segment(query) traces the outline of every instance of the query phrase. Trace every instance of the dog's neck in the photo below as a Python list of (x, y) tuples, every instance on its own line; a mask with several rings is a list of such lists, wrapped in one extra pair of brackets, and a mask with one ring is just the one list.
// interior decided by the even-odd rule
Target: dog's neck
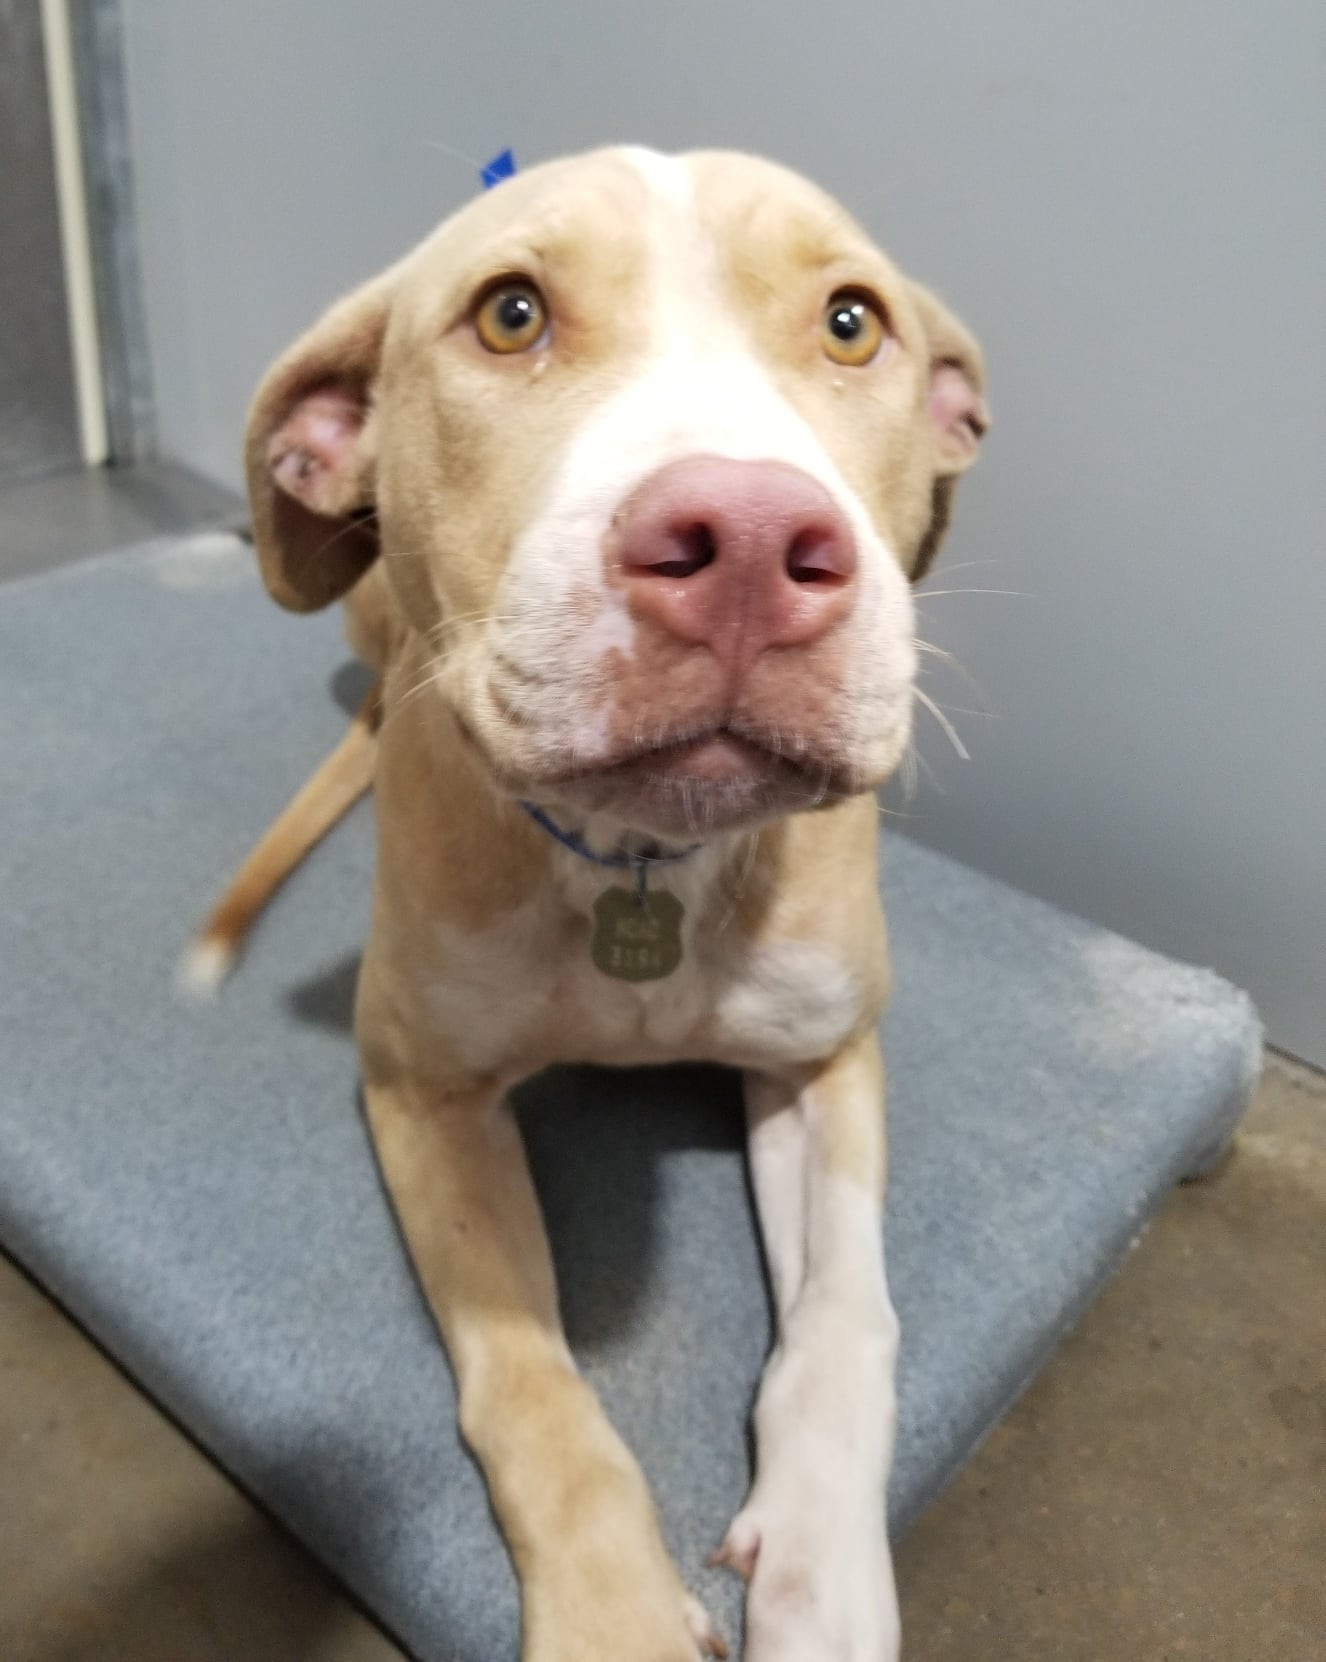
[(531, 804), (522, 803), (526, 817), (548, 844), (553, 879), (565, 899), (579, 911), (606, 887), (665, 889), (684, 898), (687, 906), (703, 917), (714, 907), (724, 908), (748, 880), (758, 857), (760, 833), (753, 831), (716, 833), (694, 842), (666, 842), (628, 826), (609, 815), (580, 815), (541, 810), (531, 814)]
[(620, 828), (602, 818), (588, 820), (582, 825), (562, 822), (559, 816), (528, 799), (521, 799), (521, 806), (533, 822), (561, 846), (589, 863), (602, 869), (629, 872), (639, 881), (668, 867), (690, 859), (703, 851), (704, 843), (700, 840), (686, 843), (670, 844), (631, 828)]
[[(409, 661), (393, 675), (380, 742), (380, 792), (387, 792), (398, 805), (383, 833), (402, 837), (397, 859), (403, 871), (420, 859), (438, 868), (472, 897), (475, 918), (496, 918), (540, 882), (546, 882), (572, 912), (586, 916), (606, 889), (634, 887), (637, 857), (682, 854), (686, 857), (648, 862), (647, 888), (668, 890), (683, 901), (691, 927), (719, 929), (739, 898), (744, 911), (753, 907), (781, 863), (787, 825), (779, 820), (755, 830), (724, 831), (701, 836), (697, 844), (656, 838), (609, 814), (589, 813), (554, 804), (536, 803), (562, 834), (612, 865), (585, 856), (537, 822), (517, 798), (497, 784), (477, 748), (444, 702), (410, 695), (420, 672)], [(417, 763), (426, 754), (436, 771), (434, 788), (421, 789)], [(398, 771), (397, 757), (411, 757), (409, 768)], [(461, 815), (453, 806), (459, 796), (469, 805)]]

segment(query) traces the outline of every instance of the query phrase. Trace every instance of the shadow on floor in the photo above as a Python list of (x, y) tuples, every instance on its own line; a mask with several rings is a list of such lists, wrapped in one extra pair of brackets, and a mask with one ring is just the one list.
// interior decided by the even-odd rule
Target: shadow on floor
[[(519, 1087), (513, 1096), (556, 1265), (575, 1265), (575, 1273), (559, 1278), (563, 1318), (571, 1344), (588, 1352), (626, 1330), (649, 1293), (661, 1165), (672, 1152), (685, 1149), (739, 1150), (744, 1144), (744, 1115), (738, 1074), (730, 1070), (692, 1065), (624, 1070), (585, 1067), (552, 1069)], [(287, 1005), (300, 1020), (338, 1032), (351, 1031), (359, 955), (354, 953), (288, 990)]]
[(374, 679), (372, 671), (357, 660), (351, 659), (339, 666), (330, 679), (330, 689), (332, 697), (348, 717), (356, 714), (362, 706)]
[(356, 951), (289, 989), (284, 1000), (292, 1014), (305, 1023), (339, 1033), (350, 1033), (353, 1029), (355, 995), (361, 959), (361, 955)]

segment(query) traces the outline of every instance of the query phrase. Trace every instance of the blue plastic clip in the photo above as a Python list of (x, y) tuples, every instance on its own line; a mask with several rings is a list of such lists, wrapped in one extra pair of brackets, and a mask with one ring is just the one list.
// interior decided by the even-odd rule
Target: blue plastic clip
[(504, 180), (513, 176), (517, 171), (515, 158), (512, 149), (508, 148), (489, 161), (479, 172), (484, 189), (490, 189)]

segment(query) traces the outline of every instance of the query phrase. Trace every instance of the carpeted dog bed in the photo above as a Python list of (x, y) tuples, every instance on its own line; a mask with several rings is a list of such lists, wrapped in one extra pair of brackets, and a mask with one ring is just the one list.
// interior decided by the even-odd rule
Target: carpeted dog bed
[[(352, 689), (336, 616), (292, 620), (263, 598), (241, 543), (213, 534), (148, 545), (0, 588), (0, 845), (5, 949), (0, 1031), (0, 1239), (221, 1463), (292, 1528), (421, 1659), (478, 1662), (516, 1654), (515, 1586), (474, 1468), (456, 1441), (450, 1375), (395, 1233), (360, 1118), (349, 1010), (370, 888), (372, 816), (362, 807), (301, 869), (266, 919), (237, 978), (209, 1009), (181, 1003), (171, 981), (185, 935), (258, 830), (341, 731)], [(1259, 1026), (1247, 999), (1210, 973), (1168, 961), (894, 837), (882, 850), (897, 988), (885, 1029), (890, 1082), (889, 1272), (903, 1327), (899, 1448), (890, 1500), (894, 1530), (904, 1529), (1019, 1392), (1173, 1184), (1223, 1145), (1243, 1107), (1259, 1061)], [(769, 1337), (769, 1315), (745, 1181), (735, 1081), (709, 1069), (641, 1073), (561, 1072), (527, 1088), (522, 1111), (558, 1264), (572, 1346), (649, 1475), (679, 1567), (734, 1636), (739, 1588), (702, 1564), (745, 1492), (747, 1409)]]

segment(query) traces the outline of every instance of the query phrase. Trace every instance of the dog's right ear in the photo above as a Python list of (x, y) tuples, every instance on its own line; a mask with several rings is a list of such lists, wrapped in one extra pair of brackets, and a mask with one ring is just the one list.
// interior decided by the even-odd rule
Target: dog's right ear
[(264, 583), (278, 603), (297, 612), (322, 608), (348, 591), (376, 557), (374, 400), (396, 274), (389, 271), (336, 304), (273, 365), (259, 386), (248, 417), (245, 452), (254, 539)]
[(925, 331), (930, 358), (927, 412), (931, 428), (933, 465), (930, 521), (912, 565), (911, 582), (919, 582), (932, 563), (948, 527), (957, 481), (974, 460), (990, 422), (982, 356), (973, 334), (932, 293), (917, 282), (911, 282), (911, 294)]

